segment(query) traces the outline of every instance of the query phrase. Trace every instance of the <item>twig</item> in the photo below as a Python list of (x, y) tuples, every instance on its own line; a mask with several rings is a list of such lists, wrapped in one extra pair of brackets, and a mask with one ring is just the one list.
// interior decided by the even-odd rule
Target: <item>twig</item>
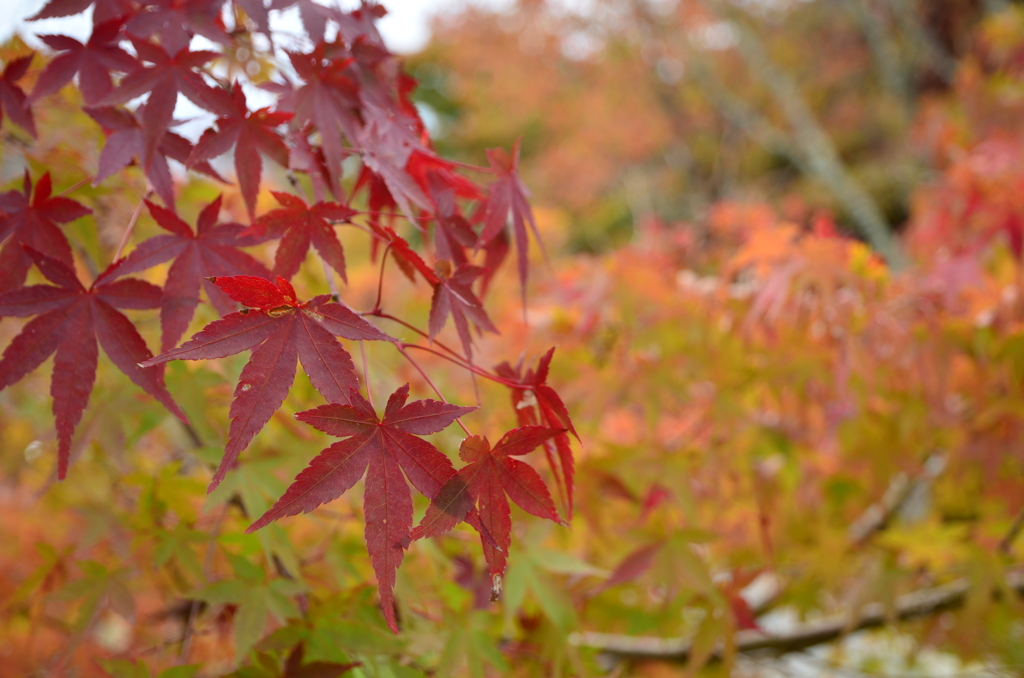
[[(881, 627), (893, 621), (906, 621), (935, 614), (962, 606), (971, 588), (968, 578), (961, 578), (944, 585), (915, 591), (898, 597), (893, 608), (877, 602), (865, 606), (859, 611), (805, 623), (786, 633), (767, 634), (754, 630), (736, 632), (734, 646), (735, 652), (771, 656), (777, 656), (803, 650), (835, 640), (855, 631)], [(688, 660), (691, 646), (689, 639), (632, 636), (591, 632), (570, 635), (570, 643), (580, 647), (591, 648), (617, 659), (653, 659), (684, 662)], [(993, 597), (999, 597), (1003, 591), (1012, 591), (1024, 597), (1024, 574), (1014, 573), (1007, 577), (1002, 588), (992, 590)], [(723, 649), (720, 645), (714, 651), (712, 659), (722, 660)]]
[[(738, 37), (737, 50), (752, 75), (768, 88), (791, 128), (792, 139), (799, 148), (813, 176), (824, 183), (851, 217), (860, 232), (894, 269), (905, 265), (905, 259), (897, 240), (871, 195), (853, 178), (841, 159), (832, 140), (824, 130), (805, 99), (797, 83), (790, 74), (782, 70), (770, 59), (764, 46), (758, 36), (738, 22), (734, 22)], [(723, 14), (727, 11), (723, 0), (710, 0), (710, 5)]]
[(116, 263), (121, 259), (123, 252), (132, 233), (139, 217), (146, 198), (151, 194), (147, 192), (134, 211), (128, 224), (113, 260)]
[(381, 306), (384, 277), (385, 268), (387, 257), (393, 243), (388, 243), (383, 253), (381, 261), (376, 302), (371, 313), (375, 314), (380, 311)]
[(427, 352), (459, 366), (465, 369), (475, 375), (481, 376), (491, 381), (516, 389), (526, 389), (524, 385), (508, 381), (490, 373), (470, 363), (466, 363), (455, 360), (444, 354), (427, 347), (416, 344), (403, 343), (401, 343), (402, 348), (413, 348)]
[(369, 402), (372, 409), (374, 407), (369, 377), (367, 357), (366, 358), (365, 344), (363, 341), (359, 341), (363, 366), (364, 376), (364, 381), (367, 394), (367, 399)]
[(934, 453), (925, 461), (921, 473), (911, 480), (901, 473), (896, 475), (891, 481), (881, 501), (868, 507), (847, 529), (847, 536), (852, 545), (859, 546), (868, 540), (872, 535), (885, 529), (911, 502), (914, 498), (919, 497), (944, 469), (946, 458), (942, 453)]
[[(405, 350), (403, 345), (399, 344), (397, 347), (400, 353), (409, 361), (425, 380), (442, 402), (447, 403), (448, 401), (422, 368)], [(461, 420), (461, 418), (456, 418), (456, 421), (468, 436), (473, 435)]]
[(1024, 527), (1024, 508), (1022, 508), (1015, 519), (1007, 533), (1001, 541), (998, 547), (999, 551), (1007, 555), (1011, 553), (1012, 548), (1015, 541)]
[(61, 192), (55, 197), (63, 197), (73, 192), (93, 180), (93, 176), (89, 175), (75, 183)]

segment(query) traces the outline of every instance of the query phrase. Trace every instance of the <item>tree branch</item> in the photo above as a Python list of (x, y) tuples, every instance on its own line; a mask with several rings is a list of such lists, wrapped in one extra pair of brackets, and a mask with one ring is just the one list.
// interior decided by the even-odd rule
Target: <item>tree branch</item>
[(919, 20), (914, 8), (909, 0), (887, 0), (893, 10), (895, 17), (911, 41), (915, 49), (921, 56), (922, 60), (932, 65), (936, 73), (947, 85), (952, 83), (956, 68), (956, 60), (929, 31)]
[(886, 89), (898, 99), (906, 115), (911, 115), (914, 104), (911, 88), (910, 78), (897, 46), (891, 38), (886, 22), (870, 4), (868, 0), (844, 0), (845, 5), (860, 30), (877, 66), (881, 80)]
[[(755, 630), (745, 630), (736, 633), (733, 647), (737, 653), (776, 656), (803, 650), (835, 640), (855, 631), (881, 627), (890, 623), (910, 620), (933, 615), (963, 606), (971, 587), (967, 578), (961, 578), (944, 585), (920, 590), (898, 597), (893, 608), (877, 602), (865, 606), (859, 611), (805, 623), (786, 633), (765, 634)], [(579, 647), (595, 649), (616, 659), (652, 659), (683, 662), (688, 660), (691, 646), (689, 639), (645, 637), (589, 632), (583, 632), (570, 636), (570, 642)], [(1011, 591), (1024, 597), (1024, 574), (1015, 573), (1008, 576), (1002, 587), (992, 591), (994, 598)], [(713, 659), (720, 660), (724, 650), (720, 645), (713, 653)]]
[(883, 530), (898, 516), (917, 499), (921, 498), (935, 479), (946, 467), (946, 457), (941, 453), (935, 453), (927, 458), (919, 475), (910, 479), (903, 473), (896, 475), (891, 481), (881, 501), (868, 507), (847, 529), (847, 535), (851, 545), (858, 546), (866, 542), (872, 535)]
[[(754, 78), (767, 86), (790, 126), (794, 143), (799, 147), (811, 175), (824, 183), (851, 217), (859, 231), (893, 268), (901, 268), (905, 261), (897, 241), (873, 199), (850, 175), (842, 161), (831, 139), (820, 125), (792, 77), (778, 68), (768, 56), (760, 40), (754, 33), (738, 22), (733, 22), (738, 37), (737, 50)], [(721, 0), (711, 0), (709, 4), (721, 9)]]

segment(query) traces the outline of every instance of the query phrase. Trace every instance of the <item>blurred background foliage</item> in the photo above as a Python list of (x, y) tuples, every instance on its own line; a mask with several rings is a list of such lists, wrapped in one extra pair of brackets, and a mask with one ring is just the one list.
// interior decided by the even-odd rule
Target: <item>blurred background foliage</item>
[[(77, 438), (70, 481), (56, 484), (46, 367), (0, 394), (0, 662), (14, 675), (290, 676), (285, 659), (301, 641), (306, 661), (361, 662), (354, 676), (662, 676), (675, 675), (1019, 675), (1024, 659), (1020, 526), (1024, 521), (1024, 165), (1024, 6), (995, 0), (690, 1), (596, 0), (580, 9), (530, 0), (498, 12), (473, 7), (438, 19), (431, 46), (406, 61), (440, 154), (480, 164), (484, 149), (522, 139), (524, 177), (531, 188), (551, 265), (539, 256), (524, 318), (512, 271), (499, 274), (486, 302), (503, 335), (481, 342), (480, 364), (522, 351), (529, 366), (550, 345), (559, 345), (551, 373), (584, 441), (577, 458), (578, 509), (570, 530), (557, 529), (519, 512), (503, 600), (492, 605), (475, 536), (467, 530), (412, 545), (396, 585), (403, 633), (392, 637), (380, 617), (361, 532), (361, 487), (308, 516), (291, 518), (251, 536), (242, 532), (326, 441), (289, 416), (318, 402), (305, 377), (225, 482), (208, 497), (202, 489), (223, 448), (231, 386), (245, 359), (170, 365), (167, 385), (196, 425), (191, 435), (104, 364)], [(102, 133), (59, 97), (37, 111), (42, 136), (30, 150), (17, 130), (4, 127), (0, 181), (12, 187), (26, 164), (73, 184), (95, 163)], [(144, 179), (135, 171), (77, 195), (98, 210), (72, 233), (84, 262), (108, 260), (133, 206), (119, 199), (117, 180), (141, 195)], [(342, 231), (350, 258), (345, 301), (358, 310), (372, 307), (379, 273), (362, 242)], [(455, 402), (504, 400), (506, 390), (427, 359), (423, 362)], [(834, 616), (844, 639), (778, 658), (784, 642), (754, 653), (752, 639), (790, 637)], [(384, 347), (366, 346), (377, 391), (407, 383), (426, 394), (420, 375)], [(227, 210), (244, 219), (236, 189), (190, 180), (180, 204), (201, 205), (225, 189)], [(428, 291), (401, 283), (387, 297), (423, 325)], [(515, 424), (512, 407), (473, 414), (470, 426), (493, 437)], [(301, 295), (326, 285), (308, 265), (295, 281)], [(904, 615), (920, 592), (957, 593)], [(157, 316), (139, 311), (141, 327), (155, 346)], [(434, 441), (453, 458), (459, 438), (447, 431)], [(849, 635), (872, 612), (883, 629)], [(3, 320), (0, 342), (7, 345), (20, 323)], [(194, 329), (214, 317), (202, 306)], [(141, 235), (157, 231), (143, 216)]]

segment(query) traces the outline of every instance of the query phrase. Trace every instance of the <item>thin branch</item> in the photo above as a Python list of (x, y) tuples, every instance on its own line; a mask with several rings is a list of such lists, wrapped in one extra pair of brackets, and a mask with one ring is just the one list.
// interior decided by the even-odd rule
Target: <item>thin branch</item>
[[(437, 395), (442, 402), (447, 403), (448, 401), (422, 368), (405, 350), (403, 345), (396, 345), (399, 351), (413, 366), (417, 370), (427, 383)], [(468, 436), (473, 435), (461, 420), (461, 418), (456, 418), (456, 421)]]
[[(930, 616), (963, 606), (972, 587), (966, 577), (944, 585), (915, 591), (898, 597), (891, 608), (878, 602), (864, 606), (861, 610), (802, 624), (787, 633), (767, 634), (754, 630), (746, 630), (736, 633), (733, 647), (736, 652), (768, 656), (778, 656), (803, 650), (836, 640), (855, 631), (881, 627), (893, 622), (904, 621)], [(691, 646), (688, 639), (631, 636), (590, 632), (571, 635), (570, 640), (573, 645), (597, 650), (616, 659), (653, 659), (684, 662), (688, 660)], [(997, 598), (1010, 591), (1024, 597), (1024, 574), (1014, 573), (1007, 577), (1002, 586), (993, 590), (992, 595)], [(714, 652), (712, 659), (721, 660), (724, 649), (720, 646)]]
[(148, 191), (139, 203), (133, 213), (128, 224), (113, 260), (116, 263), (121, 259), (123, 252), (132, 233), (142, 210), (145, 200), (151, 194)]
[(397, 317), (378, 310), (362, 313), (362, 315), (370, 315), (393, 321), (412, 331), (431, 342), (434, 345), (442, 349), (458, 360), (462, 364), (468, 364), (468, 360), (461, 354), (436, 339), (431, 339), (428, 333)]
[(1024, 508), (1022, 508), (1004, 537), (999, 544), (999, 551), (1007, 555), (1010, 554), (1014, 543), (1024, 527)]
[(880, 502), (873, 504), (858, 517), (847, 529), (847, 537), (852, 545), (858, 546), (864, 543), (873, 535), (883, 530), (927, 489), (944, 469), (946, 465), (946, 456), (941, 453), (935, 453), (926, 460), (920, 473), (912, 479), (901, 473), (894, 476)]
[(909, 0), (887, 0), (893, 11), (896, 19), (910, 39), (912, 45), (923, 61), (930, 64), (934, 69), (936, 73), (947, 85), (953, 82), (957, 65), (956, 60), (920, 21), (913, 3)]
[(89, 175), (70, 186), (57, 195), (56, 197), (63, 197), (71, 193), (92, 181), (94, 176)]
[(912, 112), (914, 103), (911, 89), (910, 78), (897, 46), (891, 38), (889, 29), (884, 20), (870, 4), (868, 0), (844, 0), (845, 5), (859, 28), (877, 66), (882, 83), (901, 103), (905, 114), (909, 116)]
[(473, 374), (481, 376), (489, 380), (514, 389), (526, 389), (524, 385), (509, 381), (488, 372), (470, 363), (465, 363), (457, 361), (444, 354), (427, 347), (416, 344), (412, 344), (401, 342), (401, 348), (413, 348), (427, 352), (437, 356), (465, 369)]
[[(811, 175), (826, 185), (850, 216), (861, 233), (892, 267), (899, 268), (906, 262), (890, 227), (870, 194), (854, 180), (843, 163), (832, 141), (818, 121), (791, 75), (779, 69), (769, 57), (761, 41), (755, 33), (738, 22), (733, 22), (738, 37), (737, 50), (754, 78), (767, 86), (790, 126), (794, 142), (804, 157)], [(722, 0), (712, 0), (710, 4), (723, 10)]]
[(359, 341), (364, 375), (364, 382), (367, 394), (367, 399), (369, 402), (372, 409), (374, 406), (369, 376), (368, 363), (365, 348), (365, 342)]
[(380, 311), (381, 305), (383, 288), (385, 267), (388, 253), (389, 253), (393, 243), (388, 243), (383, 253), (381, 261), (376, 302), (371, 313), (375, 313)]

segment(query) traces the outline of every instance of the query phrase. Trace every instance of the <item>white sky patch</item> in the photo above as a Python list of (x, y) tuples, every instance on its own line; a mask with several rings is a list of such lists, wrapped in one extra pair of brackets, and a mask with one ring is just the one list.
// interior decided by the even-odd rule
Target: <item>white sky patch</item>
[[(411, 54), (422, 50), (430, 40), (430, 24), (433, 16), (456, 13), (468, 6), (479, 6), (502, 12), (509, 11), (514, 5), (514, 0), (382, 0), (381, 4), (388, 10), (388, 14), (378, 22), (378, 27), (389, 49), (398, 54)], [(83, 42), (91, 32), (91, 11), (76, 16), (32, 22), (24, 21), (44, 5), (45, 0), (0, 0), (4, 10), (0, 15), (0, 43), (5, 42), (18, 31), (34, 48), (40, 48), (41, 44), (33, 35), (55, 33), (71, 36)], [(289, 33), (301, 33), (301, 25), (298, 20), (297, 9), (283, 12), (275, 11), (271, 13), (276, 28)], [(358, 2), (351, 0), (338, 2), (342, 9), (350, 9), (358, 6)]]

